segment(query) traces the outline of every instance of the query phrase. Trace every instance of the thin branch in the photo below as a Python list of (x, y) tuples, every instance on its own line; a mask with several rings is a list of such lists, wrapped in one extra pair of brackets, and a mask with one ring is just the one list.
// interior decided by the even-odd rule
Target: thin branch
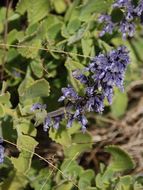
[(64, 54), (69, 55), (74, 55), (80, 57), (93, 59), (95, 57), (89, 56), (88, 56), (80, 54), (69, 52), (67, 52), (63, 50), (54, 49), (46, 48), (41, 48), (43, 47), (39, 48), (33, 46), (21, 45), (15, 45), (17, 44), (13, 45), (14, 44), (1, 43), (0, 46), (4, 48), (10, 47), (19, 48), (28, 48), (37, 50), (50, 51), (56, 53)]

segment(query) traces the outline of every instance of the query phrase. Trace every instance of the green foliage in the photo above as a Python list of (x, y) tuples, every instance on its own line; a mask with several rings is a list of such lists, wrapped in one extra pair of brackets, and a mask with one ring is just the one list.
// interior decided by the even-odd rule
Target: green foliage
[[(48, 132), (43, 134), (41, 130), (44, 120), (48, 113), (61, 106), (57, 101), (61, 94), (61, 88), (68, 84), (72, 84), (76, 91), (82, 96), (85, 87), (77, 80), (72, 77), (72, 71), (76, 69), (83, 69), (90, 61), (90, 57), (93, 57), (101, 52), (106, 52), (119, 45), (124, 44), (129, 48), (132, 63), (128, 68), (125, 83), (125, 92), (121, 93), (115, 89), (115, 94), (111, 110), (107, 109), (107, 114), (116, 119), (122, 118), (127, 110), (129, 100), (126, 92), (126, 88), (131, 82), (142, 78), (142, 64), (143, 58), (142, 49), (143, 41), (140, 27), (137, 28), (137, 33), (134, 39), (129, 39), (125, 43), (117, 33), (99, 38), (99, 33), (100, 27), (97, 21), (99, 15), (104, 13), (111, 12), (113, 22), (119, 22), (122, 18), (123, 14), (122, 10), (117, 9), (112, 12), (111, 7), (113, 0), (54, 0), (20, 0), (13, 2), (8, 9), (4, 6), (0, 8), (0, 77), (2, 80), (0, 82), (0, 134), (6, 142), (4, 144), (6, 148), (4, 163), (0, 165), (0, 190), (74, 190), (78, 189), (83, 190), (139, 190), (143, 189), (143, 176), (137, 177), (134, 175), (126, 175), (122, 172), (130, 172), (135, 166), (134, 162), (126, 152), (117, 146), (109, 146), (104, 149), (111, 154), (111, 161), (107, 166), (101, 165), (101, 170), (95, 175), (94, 169), (84, 169), (80, 163), (80, 159), (85, 152), (91, 151), (94, 143), (94, 135), (89, 132), (82, 133), (80, 129), (81, 127), (78, 123), (74, 122), (72, 127), (67, 129), (64, 120), (57, 131), (51, 127)], [(51, 163), (49, 147), (54, 144), (58, 144), (62, 150), (56, 152), (64, 159), (56, 161), (56, 163)], [(40, 109), (33, 112), (29, 109), (35, 103), (47, 104), (47, 110)], [(104, 119), (105, 115), (99, 116)], [(98, 125), (96, 122), (95, 132)], [(5, 28), (8, 24), (8, 30)], [(2, 46), (6, 43), (6, 47)], [(43, 144), (47, 145), (44, 148)]]
[(16, 10), (18, 13), (23, 14), (24, 14), (26, 10), (28, 14), (28, 21), (31, 25), (39, 21), (45, 17), (48, 13), (50, 8), (49, 5), (48, 1), (46, 0), (36, 1), (36, 2), (33, 0), (30, 1), (26, 0), (21, 0), (17, 5)]
[(30, 182), (30, 186), (36, 190), (39, 190), (41, 188), (44, 190), (51, 190), (51, 184), (52, 186), (51, 181), (52, 183), (51, 175), (51, 171), (50, 171), (46, 168), (40, 169), (40, 171), (38, 172), (33, 168), (32, 167), (28, 173), (28, 178)]
[(79, 81), (72, 77), (72, 72), (76, 69), (83, 69), (83, 65), (78, 62), (71, 60), (73, 59), (68, 58), (66, 62), (65, 63), (65, 67), (67, 68), (69, 76), (69, 80), (70, 82), (73, 86), (77, 92), (81, 93), (82, 89), (83, 91), (83, 86), (82, 85)]
[[(105, 148), (105, 150), (111, 154), (113, 158), (110, 163), (106, 168), (101, 165), (101, 172), (97, 174), (96, 179), (95, 178), (96, 185), (99, 190), (106, 190), (110, 189), (123, 190), (127, 190), (134, 189), (134, 188), (138, 182), (136, 180), (136, 183), (131, 175), (117, 176), (118, 171), (119, 172), (122, 172), (126, 170), (130, 170), (134, 168), (135, 167), (134, 163), (128, 153), (119, 147), (114, 145), (110, 145)], [(138, 188), (142, 187), (142, 184), (139, 184)]]
[(92, 0), (88, 0), (86, 4), (81, 7), (80, 14), (80, 18), (81, 20), (85, 20), (87, 21), (90, 17), (92, 13), (103, 13), (107, 11), (111, 4), (111, 1), (106, 0), (108, 1), (102, 0), (104, 1)]
[(127, 108), (128, 103), (128, 99), (126, 91), (125, 93), (122, 93), (118, 90), (114, 91), (116, 92), (114, 97), (113, 100), (113, 104), (111, 105), (111, 109), (113, 116), (118, 117), (123, 116)]
[(77, 132), (78, 133), (74, 133), (71, 137), (71, 141), (72, 141), (70, 145), (65, 149), (65, 154), (68, 158), (69, 157), (73, 158), (76, 154), (78, 155), (88, 150), (92, 147), (92, 138), (90, 134), (86, 133), (84, 134)]
[(118, 147), (113, 145), (111, 146), (107, 146), (106, 149), (107, 152), (111, 153), (111, 155), (112, 155), (114, 159), (109, 167), (114, 171), (120, 171), (132, 169), (136, 166), (135, 165), (133, 161), (128, 154), (129, 153), (127, 153)]

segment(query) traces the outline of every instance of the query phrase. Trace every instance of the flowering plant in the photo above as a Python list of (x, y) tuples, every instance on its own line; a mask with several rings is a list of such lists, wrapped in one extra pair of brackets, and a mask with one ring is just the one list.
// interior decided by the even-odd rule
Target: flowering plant
[[(0, 3), (0, 76), (1, 80), (0, 103), (0, 189), (5, 190), (40, 190), (59, 190), (63, 189), (70, 190), (76, 189), (85, 190), (106, 190), (111, 189), (122, 190), (133, 189), (138, 190), (143, 188), (142, 175), (133, 175), (125, 173), (136, 170), (134, 160), (128, 155), (127, 151), (136, 158), (135, 151), (130, 151), (128, 144), (130, 137), (122, 138), (121, 137), (133, 130), (126, 128), (129, 123), (125, 116), (131, 108), (129, 104), (133, 101), (130, 97), (129, 89), (133, 81), (141, 80), (142, 76), (142, 68), (143, 56), (141, 48), (142, 46), (142, 36), (143, 0), (105, 0), (101, 1), (97, 0), (77, 0), (73, 1), (69, 0), (42, 0), (38, 1), (32, 0), (7, 0)], [(136, 127), (139, 123), (130, 122)], [(113, 159), (109, 161), (110, 154)], [(121, 133), (123, 127), (125, 132)], [(119, 133), (115, 132), (119, 129)]]

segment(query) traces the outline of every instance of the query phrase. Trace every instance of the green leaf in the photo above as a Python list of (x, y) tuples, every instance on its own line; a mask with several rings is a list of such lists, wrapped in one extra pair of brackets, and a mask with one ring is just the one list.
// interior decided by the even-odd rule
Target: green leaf
[(141, 65), (143, 60), (143, 55), (141, 49), (142, 45), (143, 47), (143, 42), (141, 37), (140, 36), (139, 34), (136, 38), (137, 39), (132, 39), (134, 40), (127, 42), (129, 41), (126, 42), (130, 49), (131, 49), (133, 56), (132, 54), (132, 58), (134, 56), (136, 58), (136, 62), (134, 64), (134, 61), (132, 61), (132, 65), (133, 63), (135, 67), (135, 64), (137, 67), (137, 63)]
[(72, 186), (73, 188), (73, 183), (72, 182), (68, 182), (64, 184), (63, 184), (58, 187), (54, 188), (54, 190), (71, 190)]
[(23, 135), (19, 134), (18, 136), (17, 143), (18, 149), (21, 151), (25, 151), (30, 154), (33, 154), (33, 152), (38, 143), (37, 142), (34, 138), (30, 137), (31, 136)]
[(22, 14), (24, 14), (27, 9), (27, 8), (29, 5), (29, 1), (27, 0), (21, 0), (17, 3), (16, 7), (16, 11)]
[(23, 37), (23, 32), (20, 31), (20, 33), (18, 30), (14, 29), (10, 31), (7, 36), (7, 42), (8, 44), (12, 44), (13, 42), (17, 40), (21, 37)]
[(11, 160), (14, 166), (17, 171), (23, 174), (23, 173), (27, 173), (30, 168), (31, 164), (32, 157), (34, 152), (34, 150), (38, 143), (36, 143), (38, 142), (31, 137), (26, 135), (24, 135), (18, 134), (17, 144), (18, 148), (21, 152), (18, 158), (13, 158), (12, 156)]
[(27, 177), (22, 174), (15, 172), (10, 172), (10, 173), (6, 180), (4, 180), (4, 181), (0, 186), (0, 190), (23, 190), (27, 184), (28, 182)]
[(91, 14), (94, 13), (102, 13), (106, 12), (109, 8), (111, 4), (111, 2), (110, 1), (102, 0), (103, 1), (95, 0), (88, 0), (86, 4), (85, 5), (81, 7), (80, 12), (80, 16), (79, 18), (83, 21), (88, 21), (88, 18), (89, 20)]
[(83, 38), (81, 41), (82, 47), (83, 55), (88, 56), (90, 55), (92, 48), (91, 50), (93, 43), (93, 42), (91, 38)]
[(4, 107), (0, 102), (0, 117), (4, 117), (5, 116), (5, 112)]
[(82, 132), (78, 132), (80, 133), (76, 133), (72, 135), (72, 144), (68, 147), (64, 149), (65, 154), (67, 157), (71, 157), (73, 158), (77, 153), (80, 154), (88, 150), (92, 147), (92, 138), (90, 134), (88, 133), (83, 134)]
[(33, 24), (39, 21), (45, 17), (46, 16), (47, 16), (50, 9), (50, 2), (49, 2), (46, 0), (35, 1), (35, 0), (22, 0), (18, 2), (16, 9), (16, 11), (22, 14), (26, 11), (28, 12), (28, 20), (30, 24)]
[(69, 31), (67, 29), (66, 25), (63, 25), (61, 29), (61, 35), (65, 38), (69, 38), (70, 36)]
[(44, 110), (37, 110), (33, 111), (35, 112), (35, 124), (33, 125), (37, 126), (41, 125), (42, 123), (42, 126), (47, 115), (47, 111), (43, 109)]
[(74, 34), (68, 39), (68, 45), (71, 45), (77, 42), (82, 39), (86, 31), (86, 27), (88, 27), (86, 25), (81, 28)]
[(66, 2), (63, 0), (53, 0), (53, 4), (55, 9), (57, 13), (61, 14), (61, 13), (65, 12), (67, 5), (66, 7)]
[(136, 181), (133, 186), (134, 190), (142, 190), (143, 189), (143, 185), (139, 183)]
[(24, 94), (26, 89), (30, 87), (33, 83), (34, 82), (33, 78), (32, 78), (30, 73), (29, 70), (29, 68), (24, 79), (19, 86), (18, 90), (19, 96), (23, 96), (23, 94)]
[(81, 126), (78, 122), (74, 121), (72, 125), (72, 127), (68, 128), (68, 132), (71, 136), (72, 135), (80, 131), (81, 127)]
[(60, 33), (62, 26), (62, 22), (60, 22), (58, 23), (53, 25), (48, 29), (47, 36), (49, 40), (57, 40), (58, 39), (59, 41), (60, 37)]
[(118, 172), (121, 171), (129, 170), (134, 168), (135, 166), (135, 164), (132, 159), (128, 154), (128, 153), (123, 150), (119, 147), (114, 145), (109, 145), (111, 146), (108, 146), (104, 149), (108, 152), (113, 156), (113, 159), (108, 167), (114, 171)]
[(41, 40), (39, 39), (33, 38), (35, 39), (30, 40), (26, 40), (18, 45), (22, 47), (18, 48), (18, 52), (24, 57), (28, 59), (29, 58), (33, 59), (38, 57), (39, 48), (41, 47)]
[(85, 170), (80, 176), (80, 178), (81, 180), (85, 178), (90, 182), (91, 182), (91, 181), (94, 177), (95, 175), (93, 170), (89, 169), (87, 170)]
[(76, 161), (72, 159), (68, 159), (66, 158), (63, 162), (61, 166), (61, 170), (64, 174), (65, 175), (61, 177), (67, 176), (66, 177), (67, 180), (67, 178), (70, 179), (76, 179), (83, 173), (83, 169), (82, 167), (78, 165)]
[(49, 133), (49, 137), (54, 141), (57, 143), (61, 144), (63, 147), (69, 147), (71, 144), (71, 137), (68, 133), (68, 131), (65, 127), (61, 126), (60, 127), (58, 130), (51, 128), (50, 127)]
[(22, 100), (31, 99), (38, 97), (44, 97), (49, 96), (50, 92), (50, 87), (48, 82), (44, 79), (39, 79), (41, 80), (37, 80), (32, 83), (28, 88), (24, 89), (24, 92), (22, 93), (20, 93), (20, 97)]
[(16, 123), (15, 121), (14, 126), (15, 127), (18, 133), (18, 134), (22, 134), (31, 136), (35, 137), (37, 133), (37, 131), (34, 126), (30, 121), (31, 120), (21, 119), (20, 119), (19, 123), (16, 119)]
[(32, 60), (30, 64), (31, 66), (32, 72), (33, 70), (33, 74), (39, 78), (41, 78), (43, 75), (43, 70), (42, 63), (40, 59), (35, 59), (37, 60)]
[(111, 183), (112, 178), (113, 180), (114, 174), (114, 173), (112, 169), (111, 168), (107, 168), (104, 173), (99, 173), (97, 174), (95, 179), (96, 185), (96, 187), (102, 190), (102, 189), (106, 189), (104, 190), (108, 189)]
[(78, 183), (78, 187), (82, 190), (84, 190), (86, 188), (87, 190), (90, 185), (91, 187), (91, 182), (92, 180), (95, 176), (93, 170), (87, 170), (83, 172), (80, 176), (80, 178)]
[(125, 112), (127, 108), (128, 103), (128, 99), (127, 94), (126, 92), (123, 93), (116, 89), (114, 96), (112, 106), (111, 104), (111, 109), (112, 113), (115, 117), (119, 117), (123, 115)]
[(74, 34), (80, 27), (81, 23), (79, 19), (77, 17), (76, 19), (70, 20), (67, 26), (67, 30), (69, 33), (70, 34)]
[[(51, 181), (52, 183), (51, 176), (52, 178), (51, 173), (53, 172), (47, 169), (49, 168), (45, 168), (41, 169), (41, 170), (37, 172), (37, 170), (33, 175), (31, 172), (31, 175), (29, 170), (28, 177), (30, 182), (30, 186), (35, 190), (40, 190), (38, 189), (47, 190), (51, 190), (51, 185), (52, 187)], [(32, 167), (31, 171), (33, 169)]]
[(118, 184), (116, 186), (116, 190), (130, 190), (133, 182), (133, 180), (131, 176), (122, 176), (124, 177), (120, 177), (119, 180)]
[(7, 116), (3, 118), (0, 125), (1, 131), (2, 129), (3, 138), (11, 142), (15, 142), (15, 140), (17, 137), (16, 130), (14, 129), (14, 125), (13, 118), (9, 116)]
[(70, 5), (67, 10), (64, 18), (65, 20), (65, 22), (67, 22), (75, 18), (78, 18), (79, 14), (79, 12), (77, 8), (79, 6), (80, 0), (74, 0)]
[(10, 97), (10, 93), (8, 92), (5, 93), (0, 95), (0, 103), (8, 106), (11, 107)]
[(69, 79), (72, 85), (77, 92), (81, 93), (83, 90), (83, 85), (77, 80), (72, 76), (72, 72), (77, 69), (83, 69), (84, 67), (82, 64), (72, 60), (73, 59), (68, 58), (66, 62), (65, 61), (65, 66), (67, 69), (69, 73)]

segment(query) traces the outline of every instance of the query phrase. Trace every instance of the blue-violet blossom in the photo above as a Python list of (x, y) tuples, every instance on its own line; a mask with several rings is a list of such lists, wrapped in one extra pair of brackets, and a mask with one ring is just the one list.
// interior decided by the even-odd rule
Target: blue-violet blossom
[[(135, 22), (134, 22), (137, 17), (139, 17), (142, 19), (143, 10), (143, 0), (140, 0), (137, 6), (135, 6), (131, 0), (116, 0), (112, 7), (115, 9), (117, 8), (121, 10), (123, 15), (123, 18), (118, 22), (113, 22), (111, 16), (106, 14), (100, 16), (99, 19), (99, 23), (104, 23), (104, 25), (103, 29), (100, 33), (99, 36), (103, 36), (107, 33), (112, 34), (113, 32), (113, 30), (118, 30), (122, 33), (123, 39), (126, 39), (127, 36), (132, 37), (134, 36), (135, 31), (136, 27)], [(142, 21), (141, 19), (141, 23)]]
[[(57, 130), (61, 121), (65, 118), (67, 121), (67, 128), (71, 127), (73, 122), (76, 120), (80, 123), (83, 132), (85, 132), (87, 123), (88, 122), (86, 116), (85, 117), (86, 112), (93, 112), (102, 113), (104, 109), (104, 101), (105, 97), (111, 105), (114, 91), (114, 85), (122, 91), (124, 90), (123, 84), (125, 71), (130, 61), (129, 57), (129, 53), (125, 46), (119, 46), (118, 48), (111, 51), (105, 54), (101, 53), (93, 58), (88, 66), (81, 70), (78, 69), (73, 71), (73, 77), (83, 84), (85, 88), (83, 95), (79, 95), (71, 85), (69, 85), (66, 87), (62, 88), (62, 95), (58, 101), (60, 102), (64, 102), (64, 108), (59, 109), (59, 110), (48, 113), (44, 121), (43, 128), (46, 132), (51, 125)], [(31, 110), (41, 109), (45, 108), (40, 104), (34, 104)]]
[(3, 140), (0, 136), (0, 164), (2, 164), (4, 160), (4, 148), (2, 144), (3, 142)]

